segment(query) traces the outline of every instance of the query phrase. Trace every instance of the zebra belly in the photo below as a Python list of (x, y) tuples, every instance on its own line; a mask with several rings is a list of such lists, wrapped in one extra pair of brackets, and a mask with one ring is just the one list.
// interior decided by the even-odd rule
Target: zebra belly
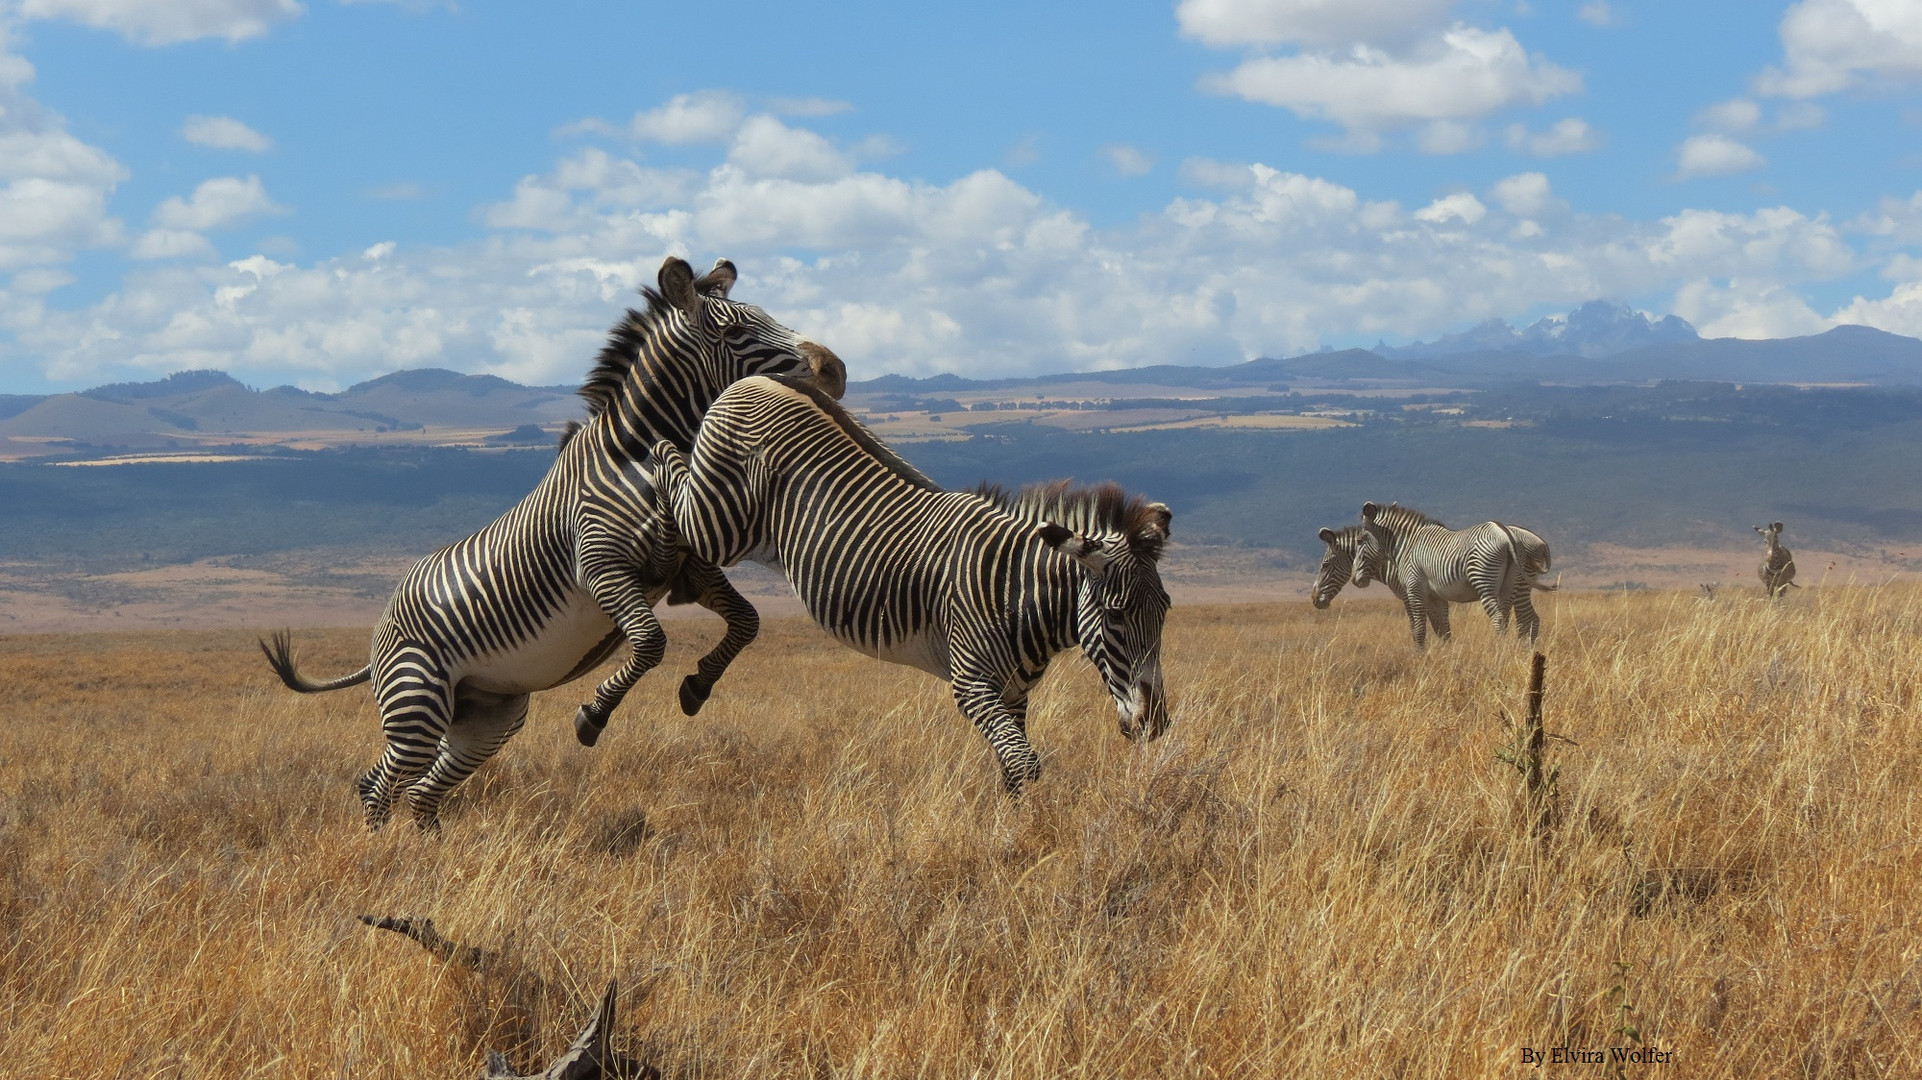
[(858, 651), (883, 661), (919, 669), (946, 681), (951, 678), (946, 649), (940, 647), (933, 633), (919, 634), (880, 645), (863, 643), (837, 633), (835, 636)]
[(563, 606), (531, 638), (518, 644), (468, 659), (455, 678), (476, 689), (499, 694), (523, 694), (548, 689), (561, 684), (613, 653), (622, 640), (612, 619), (604, 613), (585, 589), (571, 589)]
[(920, 669), (946, 681), (951, 679), (948, 650), (944, 639), (933, 626), (924, 626), (917, 631), (896, 635), (871, 632), (865, 636), (860, 628), (843, 625), (828, 617), (819, 604), (797, 590), (797, 594), (816, 622), (840, 642), (858, 652), (887, 662)]
[(1430, 591), (1439, 598), (1451, 603), (1468, 603), (1478, 601), (1479, 596), (1472, 582), (1464, 579), (1439, 588), (1430, 583)]

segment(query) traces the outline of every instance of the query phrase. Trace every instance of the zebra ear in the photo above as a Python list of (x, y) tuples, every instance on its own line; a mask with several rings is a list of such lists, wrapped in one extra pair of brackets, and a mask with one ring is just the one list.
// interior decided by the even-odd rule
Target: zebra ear
[(1099, 543), (1056, 524), (1048, 523), (1039, 527), (1036, 534), (1052, 549), (1074, 559), (1093, 574), (1099, 575), (1106, 569), (1109, 559)]
[(810, 341), (804, 341), (799, 348), (800, 355), (807, 363), (813, 375), (815, 385), (834, 399), (839, 400), (845, 394), (847, 380), (845, 365), (830, 349)]
[(1138, 552), (1151, 558), (1158, 557), (1161, 548), (1170, 535), (1169, 527), (1172, 519), (1172, 512), (1164, 503), (1147, 503), (1145, 518), (1129, 538), (1130, 546)]
[(1364, 503), (1361, 509), (1361, 516), (1364, 522), (1372, 523), (1379, 512), (1380, 508), (1376, 503), (1370, 501)]
[(1784, 529), (1784, 522), (1777, 521), (1770, 524), (1770, 531), (1780, 534)]
[(690, 322), (698, 324), (704, 311), (702, 295), (696, 289), (694, 276), (690, 265), (681, 258), (670, 256), (663, 263), (657, 276), (659, 291), (669, 303), (684, 314)]
[(694, 282), (694, 288), (702, 295), (721, 298), (726, 298), (737, 279), (737, 270), (730, 260), (719, 257), (711, 269)]
[(1336, 533), (1330, 528), (1324, 527), (1319, 530), (1317, 535), (1319, 540), (1326, 544), (1332, 544), (1336, 538)]

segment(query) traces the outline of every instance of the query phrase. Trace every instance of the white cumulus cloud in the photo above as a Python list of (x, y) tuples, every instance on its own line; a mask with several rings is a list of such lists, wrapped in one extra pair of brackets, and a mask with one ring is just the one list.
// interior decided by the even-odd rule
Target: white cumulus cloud
[(1558, 121), (1545, 131), (1536, 132), (1519, 123), (1510, 125), (1505, 132), (1505, 142), (1512, 151), (1536, 157), (1554, 157), (1593, 151), (1601, 147), (1601, 136), (1582, 119), (1571, 117)]
[(1232, 71), (1204, 77), (1204, 89), (1286, 108), (1303, 117), (1332, 120), (1352, 129), (1372, 131), (1415, 122), (1474, 119), (1511, 106), (1532, 105), (1582, 90), (1582, 77), (1539, 56), (1531, 57), (1508, 29), (1486, 30), (1458, 24), (1399, 53), (1361, 43), (1344, 52), (1318, 51), (1248, 58)]
[(1527, 172), (1507, 177), (1497, 182), (1490, 190), (1490, 195), (1507, 213), (1524, 217), (1535, 217), (1560, 208), (1558, 201), (1553, 196), (1550, 182), (1545, 174), (1538, 172)]
[(255, 216), (286, 213), (286, 209), (273, 202), (267, 195), (258, 176), (250, 175), (244, 179), (228, 177), (210, 179), (199, 184), (190, 198), (171, 197), (161, 203), (153, 213), (153, 224), (162, 229), (201, 231), (226, 227)]
[(181, 130), (182, 137), (189, 143), (210, 148), (246, 151), (253, 153), (264, 153), (272, 148), (272, 140), (240, 121), (230, 117), (195, 115), (187, 118)]
[(852, 170), (852, 161), (823, 136), (804, 128), (792, 127), (769, 115), (756, 115), (740, 125), (728, 155), (729, 162), (752, 175), (803, 180), (831, 180), (845, 175)]
[[(993, 168), (937, 184), (859, 167), (749, 169), (732, 141), (711, 151), (706, 169), (658, 170), (604, 149), (573, 149), (481, 211), (487, 236), (450, 247), (381, 243), (307, 261), (258, 254), (223, 264), (194, 243), (201, 230), (159, 222), (135, 246), (149, 256), (109, 296), (61, 310), (25, 290), (59, 280), (40, 273), (0, 297), (0, 362), (32, 364), (57, 381), (92, 382), (216, 366), (254, 383), (335, 387), (404, 367), (451, 366), (547, 385), (578, 380), (635, 285), (651, 281), (664, 255), (735, 259), (744, 275), (734, 294), (837, 349), (858, 379), (891, 372), (991, 377), (1172, 362), (1222, 363), (1386, 336), (1428, 337), (1481, 320), (1608, 296), (1672, 295), (1681, 314), (1728, 334), (1804, 326), (1806, 284), (1853, 273), (1865, 262), (1833, 222), (1783, 206), (1743, 214), (1691, 209), (1655, 221), (1573, 212), (1557, 200), (1545, 174), (1527, 171), (1409, 208), (1328, 179), (1254, 162), (1185, 161), (1182, 180), (1208, 193), (1112, 226), (1097, 226)], [(1848, 229), (1874, 247), (1922, 230), (1922, 200), (1893, 202)], [(1916, 274), (1899, 268), (1889, 297), (1863, 300), (1863, 318), (1899, 319)], [(771, 143), (807, 148), (801, 128), (766, 128)], [(1906, 266), (1885, 253), (1875, 265)]]
[(1456, 219), (1467, 225), (1472, 225), (1482, 220), (1486, 213), (1486, 207), (1473, 194), (1462, 192), (1440, 198), (1412, 215), (1417, 220), (1439, 225)]
[(1455, 0), (1183, 0), (1177, 7), (1177, 20), (1183, 35), (1219, 48), (1296, 43), (1325, 47), (1392, 41), (1445, 20)]
[(187, 256), (210, 256), (214, 254), (214, 249), (210, 242), (198, 232), (176, 229), (152, 229), (143, 234), (135, 243), (130, 253), (133, 258), (144, 260), (166, 259)]
[(63, 19), (114, 32), (139, 44), (156, 46), (216, 37), (232, 43), (266, 33), (274, 23), (298, 17), (304, 9), (296, 0), (18, 0), (15, 11), (26, 19)]
[(1606, 0), (1591, 0), (1579, 7), (1576, 12), (1578, 19), (1597, 27), (1607, 27), (1615, 24), (1619, 17)]
[(1759, 104), (1748, 98), (1736, 98), (1709, 106), (1697, 114), (1697, 123), (1724, 132), (1735, 134), (1753, 131), (1761, 125), (1762, 112)]
[(1766, 159), (1759, 153), (1745, 144), (1721, 134), (1704, 134), (1690, 137), (1677, 147), (1678, 179), (1725, 175), (1757, 169), (1766, 165)]
[(630, 122), (629, 130), (635, 137), (671, 144), (687, 144), (724, 142), (732, 138), (744, 115), (744, 108), (738, 96), (724, 91), (702, 91), (676, 95), (665, 104), (636, 114)]
[(1922, 78), (1922, 7), (1911, 0), (1798, 0), (1784, 15), (1778, 29), (1784, 51), (1784, 67), (1769, 67), (1754, 79), (1757, 93), (1804, 99), (1844, 90), (1867, 79), (1910, 81)]
[(1125, 144), (1111, 144), (1101, 148), (1101, 154), (1108, 164), (1117, 174), (1128, 177), (1144, 175), (1153, 170), (1154, 157), (1135, 147)]

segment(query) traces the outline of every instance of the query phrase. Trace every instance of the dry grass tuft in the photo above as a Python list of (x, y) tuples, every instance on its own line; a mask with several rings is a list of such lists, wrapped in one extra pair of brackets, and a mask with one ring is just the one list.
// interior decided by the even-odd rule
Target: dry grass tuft
[[(489, 1045), (524, 1063), (558, 1055), (611, 977), (625, 990), (615, 1046), (670, 1076), (1505, 1076), (1520, 1072), (1522, 1047), (1654, 1045), (1687, 1077), (1922, 1076), (1921, 727), (1914, 691), (1922, 589), (1813, 588), (1780, 605), (1679, 594), (1558, 594), (1545, 602), (1546, 726), (1557, 810), (1545, 837), (1516, 816), (1518, 771), (1498, 758), (1521, 714), (1529, 651), (1463, 611), (1454, 642), (1415, 655), (1398, 611), (1383, 603), (1177, 609), (1166, 637), (1173, 731), (1145, 748), (1124, 743), (1092, 672), (1065, 658), (1030, 710), (1045, 777), (1019, 802), (1003, 799), (990, 755), (934, 680), (857, 657), (800, 623), (774, 620), (696, 720), (678, 714), (673, 687), (719, 624), (681, 622), (665, 671), (643, 682), (594, 751), (574, 744), (570, 689), (539, 697), (526, 730), (450, 802), (439, 837), (403, 827), (367, 834), (349, 782), (378, 752), (377, 720), (364, 689), (305, 699), (280, 690), (241, 632), (0, 638), (0, 1068), (20, 1076), (475, 1075)], [(356, 917), (422, 917), (485, 964), (451, 964)], [(358, 634), (302, 634), (305, 666), (349, 671), (365, 658)]]

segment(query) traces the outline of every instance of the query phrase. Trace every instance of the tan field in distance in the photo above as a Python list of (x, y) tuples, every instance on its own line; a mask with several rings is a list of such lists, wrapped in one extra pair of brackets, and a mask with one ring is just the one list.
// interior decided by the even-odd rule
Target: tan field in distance
[[(475, 1076), (490, 1045), (526, 1069), (546, 1064), (578, 1030), (610, 977), (624, 992), (615, 1046), (675, 1077), (1505, 1077), (1529, 1074), (1522, 1050), (1649, 1048), (1671, 1057), (1625, 1074), (1701, 1078), (1922, 1076), (1922, 724), (1916, 687), (1922, 587), (1809, 587), (1779, 604), (1675, 592), (1560, 593), (1542, 597), (1556, 825), (1539, 841), (1518, 813), (1518, 772), (1500, 757), (1513, 742), (1530, 651), (1458, 607), (1455, 640), (1418, 655), (1379, 589), (1320, 613), (1303, 603), (1176, 607), (1165, 640), (1173, 730), (1145, 747), (1125, 743), (1091, 668), (1065, 655), (1036, 695), (1030, 723), (1045, 775), (1019, 802), (1003, 797), (989, 753), (933, 678), (859, 657), (797, 619), (773, 619), (697, 719), (680, 716), (673, 691), (719, 623), (684, 623), (661, 670), (643, 680), (594, 750), (575, 744), (570, 716), (587, 683), (538, 696), (527, 728), (448, 803), (443, 833), (364, 829), (350, 782), (378, 753), (378, 723), (365, 687), (301, 698), (275, 684), (245, 631), (0, 636), (0, 1072), (21, 1076)], [(492, 954), (478, 972), (357, 922), (359, 914), (430, 917), (453, 942)], [(364, 629), (297, 633), (307, 671), (337, 675), (365, 660)], [(1614, 1076), (1613, 1065), (1573, 1065), (1543, 1074)]]
[[(260, 627), (368, 625), (377, 619), (394, 585), (416, 558), (412, 555), (356, 555), (326, 550), (249, 558), (216, 558), (109, 572), (95, 572), (0, 560), (0, 634)], [(1581, 551), (1557, 545), (1548, 583), (1559, 581), (1565, 589), (1693, 589), (1711, 583), (1720, 595), (1760, 595), (1755, 573), (1762, 545), (1722, 549), (1684, 547), (1638, 548), (1596, 543)], [(1306, 601), (1315, 576), (1314, 564), (1302, 563), (1299, 551), (1185, 543), (1176, 540), (1163, 562), (1163, 579), (1178, 604)], [(1922, 562), (1900, 545), (1831, 551), (1795, 544), (1801, 586), (1882, 584), (1911, 580)], [(746, 562), (727, 571), (732, 581), (767, 616), (799, 615), (802, 609), (783, 577)], [(665, 619), (714, 619), (697, 607), (662, 608)], [(1342, 600), (1380, 601), (1386, 594), (1378, 587), (1344, 591)]]

